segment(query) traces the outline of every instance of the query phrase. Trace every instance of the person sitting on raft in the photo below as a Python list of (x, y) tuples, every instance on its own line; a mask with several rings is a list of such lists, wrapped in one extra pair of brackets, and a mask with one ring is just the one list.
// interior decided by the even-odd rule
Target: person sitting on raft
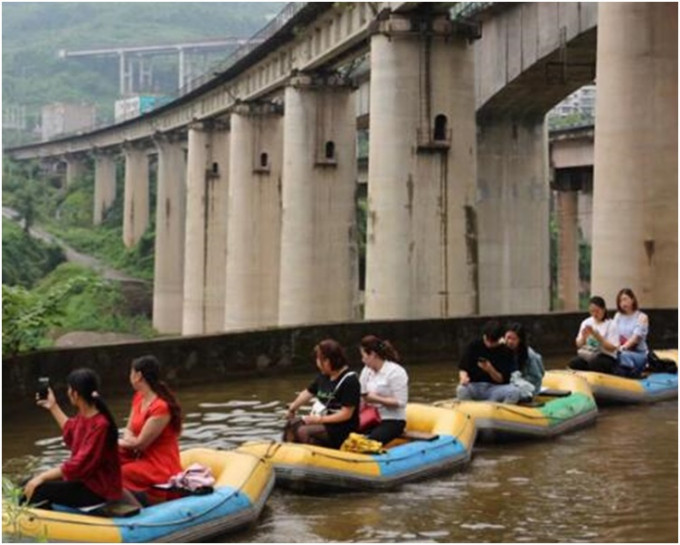
[(617, 353), (619, 341), (619, 333), (615, 322), (607, 317), (606, 303), (601, 296), (592, 296), (589, 302), (589, 310), (590, 316), (581, 323), (578, 334), (575, 341), (577, 349), (577, 356), (569, 363), (569, 367), (574, 370), (591, 371), (611, 374), (615, 374), (617, 367)]
[(465, 351), (459, 365), (459, 384), (457, 388), (457, 396), (459, 400), (491, 401), (509, 403), (518, 403), (521, 393), (517, 387), (509, 383), (511, 373), (517, 369), (514, 360), (512, 351), (501, 342), (503, 335), (503, 329), (498, 321), (490, 320), (482, 328), (482, 338), (471, 342)]
[(360, 345), (360, 351), (364, 367), (360, 375), (361, 392), (364, 402), (376, 406), (380, 417), (380, 423), (368, 430), (367, 436), (371, 439), (386, 444), (403, 433), (406, 423), (406, 405), (408, 401), (408, 376), (404, 368), (398, 363), (400, 359), (398, 354), (389, 341), (383, 340), (375, 336), (369, 335), (362, 339)]
[(617, 374), (632, 377), (639, 377), (646, 366), (648, 355), (648, 348), (646, 340), (649, 329), (649, 320), (647, 315), (639, 309), (637, 298), (632, 290), (624, 287), (617, 295), (617, 312), (613, 318), (619, 335), (618, 367)]
[(153, 489), (153, 485), (166, 483), (172, 476), (182, 471), (179, 453), (179, 437), (182, 425), (181, 408), (176, 398), (164, 381), (160, 380), (160, 363), (154, 355), (145, 355), (132, 361), (129, 380), (135, 392), (127, 425), (119, 442), (122, 471), (123, 487), (141, 497), (143, 502), (156, 503), (165, 499), (165, 494)]
[[(317, 367), (320, 372), (313, 382), (289, 405), (287, 413), (288, 423), (284, 431), (284, 441), (314, 444), (338, 449), (349, 435), (358, 430), (359, 422), (360, 386), (358, 377), (350, 368), (344, 350), (340, 344), (330, 338), (320, 342), (314, 349)], [(322, 406), (316, 413), (300, 418), (295, 418), (296, 411), (304, 404), (308, 403), (315, 396)]]
[(117, 446), (118, 430), (114, 419), (99, 392), (99, 376), (92, 370), (84, 367), (73, 371), (67, 376), (67, 394), (70, 404), (78, 410), (74, 417), (67, 417), (56, 401), (52, 389), (48, 387), (46, 400), (36, 395), (37, 405), (50, 412), (62, 430), (63, 441), (70, 450), (72, 455), (60, 466), (50, 469), (30, 479), (23, 490), (27, 503), (50, 507), (52, 503), (72, 507), (84, 507), (120, 499), (122, 495), (121, 471)]
[[(512, 350), (515, 360), (515, 364), (518, 370), (512, 373), (511, 382), (520, 388), (521, 392), (521, 400), (529, 400), (539, 393), (542, 381), (545, 371), (541, 355), (531, 348), (528, 344), (526, 331), (522, 325), (518, 323), (513, 323), (509, 325), (505, 334), (505, 345)], [(517, 373), (522, 380), (515, 383), (515, 377)]]

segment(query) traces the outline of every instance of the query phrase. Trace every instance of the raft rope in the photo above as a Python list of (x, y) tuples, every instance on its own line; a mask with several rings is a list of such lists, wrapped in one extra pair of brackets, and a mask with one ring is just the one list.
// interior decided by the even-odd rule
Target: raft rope
[[(119, 528), (123, 527), (131, 529), (140, 528), (167, 527), (179, 525), (193, 521), (206, 515), (218, 508), (240, 493), (245, 484), (255, 472), (258, 468), (257, 464), (252, 469), (241, 485), (222, 498), (222, 500), (206, 509), (202, 512), (169, 522), (149, 523), (133, 522), (127, 523), (123, 522), (115, 524), (115, 528)], [(41, 521), (65, 523), (83, 526), (112, 528), (111, 524), (105, 524), (96, 522), (78, 521), (73, 521), (36, 514), (31, 513), (29, 516), (37, 522)], [(251, 453), (243, 452), (239, 454), (247, 454), (256, 458), (261, 463), (266, 463), (264, 457)]]

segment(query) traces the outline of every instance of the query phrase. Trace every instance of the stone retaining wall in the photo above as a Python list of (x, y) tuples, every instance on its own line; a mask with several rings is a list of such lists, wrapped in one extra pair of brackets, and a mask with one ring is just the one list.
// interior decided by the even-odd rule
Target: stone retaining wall
[[(477, 337), (487, 317), (400, 321), (385, 321), (329, 324), (299, 327), (275, 328), (237, 333), (172, 338), (142, 342), (75, 348), (62, 348), (35, 352), (12, 359), (3, 359), (3, 412), (9, 413), (31, 402), (38, 376), (49, 376), (56, 389), (63, 387), (65, 378), (72, 369), (83, 366), (94, 368), (102, 378), (104, 395), (129, 391), (128, 375), (131, 359), (147, 353), (155, 354), (163, 363), (167, 380), (173, 388), (178, 389), (185, 385), (219, 383), (239, 376), (268, 375), (274, 373), (314, 371), (312, 354), (313, 345), (325, 338), (334, 338), (345, 346), (352, 363), (359, 365), (360, 361), (357, 345), (363, 335), (372, 334), (391, 340), (408, 365), (431, 361), (450, 361), (452, 369), (468, 341)], [(545, 356), (566, 354), (573, 350), (573, 339), (585, 314), (581, 312), (501, 317), (504, 323), (519, 321), (528, 329), (532, 345)], [(658, 348), (677, 347), (678, 316), (677, 309), (647, 310), (651, 323), (650, 346)]]

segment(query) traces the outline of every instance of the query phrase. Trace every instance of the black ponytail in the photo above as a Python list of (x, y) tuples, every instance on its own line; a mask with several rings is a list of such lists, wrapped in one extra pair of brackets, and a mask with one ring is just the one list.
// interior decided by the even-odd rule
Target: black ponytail
[(118, 428), (114, 418), (105, 402), (99, 393), (100, 381), (98, 374), (90, 368), (80, 368), (72, 371), (67, 377), (66, 382), (85, 402), (96, 407), (99, 412), (104, 415), (109, 424), (107, 432), (107, 446), (113, 449), (117, 448), (118, 440)]

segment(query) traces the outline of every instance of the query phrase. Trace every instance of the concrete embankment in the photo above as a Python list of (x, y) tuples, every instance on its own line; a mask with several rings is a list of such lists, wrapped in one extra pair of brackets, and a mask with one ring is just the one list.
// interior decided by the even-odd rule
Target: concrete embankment
[[(14, 358), (3, 358), (3, 412), (9, 413), (31, 403), (38, 376), (49, 376), (56, 389), (63, 389), (65, 377), (72, 369), (83, 366), (93, 367), (102, 376), (102, 395), (127, 391), (130, 360), (144, 354), (155, 354), (163, 363), (167, 380), (173, 388), (179, 390), (186, 385), (213, 383), (219, 389), (219, 383), (244, 375), (267, 375), (295, 371), (314, 371), (312, 347), (323, 338), (334, 338), (344, 345), (353, 364), (360, 365), (357, 345), (363, 335), (374, 334), (393, 341), (407, 365), (428, 361), (451, 362), (451, 373), (455, 371), (455, 365), (468, 341), (477, 337), (488, 316), (448, 319), (344, 323), (268, 329), (211, 335), (168, 338), (149, 341), (75, 348), (60, 348), (35, 352)], [(532, 345), (547, 357), (572, 352), (574, 338), (585, 312), (508, 316), (500, 317), (505, 324), (517, 320), (528, 329)], [(645, 309), (651, 321), (650, 345), (656, 348), (677, 347), (678, 309)]]

